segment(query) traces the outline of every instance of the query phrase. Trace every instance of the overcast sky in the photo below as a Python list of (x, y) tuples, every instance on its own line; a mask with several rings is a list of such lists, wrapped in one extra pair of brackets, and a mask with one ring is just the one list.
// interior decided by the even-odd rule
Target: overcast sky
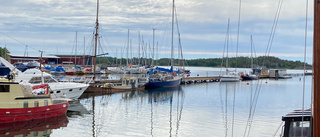
[[(12, 54), (19, 54), (40, 55), (39, 50), (45, 50), (44, 54), (92, 54), (93, 47), (92, 41), (95, 24), (96, 14), (96, 0), (14, 0), (2, 2), (0, 6), (0, 47), (6, 46)], [(171, 35), (171, 24), (172, 4), (172, 0), (100, 0), (99, 20), (100, 26), (100, 40), (99, 53), (108, 52), (110, 57), (127, 57), (126, 45), (128, 37), (128, 28), (130, 31), (130, 38), (132, 49), (129, 56), (138, 57), (139, 32), (140, 30), (140, 38), (144, 40), (143, 52), (148, 47), (153, 45), (152, 30), (155, 27), (155, 48), (158, 42), (159, 58), (170, 57)], [(236, 56), (236, 51), (238, 24), (239, 4), (240, 0), (175, 0), (180, 35), (184, 58), (188, 59), (205, 58), (222, 58), (224, 49), (228, 22), (230, 18), (230, 23), (229, 56)], [(238, 56), (250, 56), (251, 50), (250, 46), (251, 44), (250, 36), (252, 34), (255, 51), (257, 56), (264, 55), (267, 47), (270, 34), (273, 24), (279, 2), (278, 0), (242, 0), (241, 6), (240, 25), (238, 48)], [(291, 60), (299, 60), (303, 61), (305, 40), (306, 8), (306, 1), (298, 0), (291, 0), (283, 2), (277, 26), (270, 51), (270, 55)], [(313, 1), (309, 1), (307, 41), (307, 58), (308, 63), (312, 63), (313, 11)], [(178, 50), (177, 28), (175, 24), (174, 35), (174, 51)], [(76, 37), (77, 31), (77, 53), (75, 53)]]

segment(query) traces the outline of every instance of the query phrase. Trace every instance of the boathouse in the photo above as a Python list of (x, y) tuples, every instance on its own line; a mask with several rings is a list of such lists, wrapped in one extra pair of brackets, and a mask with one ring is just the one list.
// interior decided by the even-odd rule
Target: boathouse
[(285, 76), (286, 74), (286, 70), (282, 69), (270, 69), (269, 72), (269, 77), (272, 78), (281, 78)]
[(69, 64), (84, 65), (93, 65), (92, 62), (92, 56), (90, 55), (53, 55), (56, 56), (60, 58), (59, 63), (60, 64)]
[[(10, 59), (10, 63), (12, 64), (20, 62), (24, 62), (35, 61), (39, 62), (41, 57), (40, 55), (29, 55), (13, 54), (9, 54)], [(60, 61), (60, 57), (53, 55), (42, 55), (42, 57), (43, 63), (50, 64), (55, 64)]]

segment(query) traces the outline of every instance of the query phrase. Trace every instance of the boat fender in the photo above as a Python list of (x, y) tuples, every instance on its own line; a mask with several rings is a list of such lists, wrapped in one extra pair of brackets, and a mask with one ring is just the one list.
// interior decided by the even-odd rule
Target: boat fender
[(104, 87), (111, 88), (115, 86), (111, 83), (106, 83), (102, 86)]
[(13, 75), (12, 74), (8, 74), (7, 77), (8, 80), (12, 80), (13, 79)]

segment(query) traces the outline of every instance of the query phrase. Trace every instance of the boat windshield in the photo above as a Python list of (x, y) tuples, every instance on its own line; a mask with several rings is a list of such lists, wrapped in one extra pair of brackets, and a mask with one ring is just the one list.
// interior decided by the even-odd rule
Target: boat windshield
[[(37, 84), (42, 83), (41, 77), (32, 77), (29, 81), (29, 83), (33, 84)], [(49, 76), (45, 76), (44, 78), (43, 76), (44, 82), (45, 83), (52, 83), (56, 82), (53, 78)]]
[(294, 121), (296, 122), (291, 122), (289, 132), (289, 136), (295, 137), (297, 136), (310, 137), (311, 130), (310, 127), (310, 121)]

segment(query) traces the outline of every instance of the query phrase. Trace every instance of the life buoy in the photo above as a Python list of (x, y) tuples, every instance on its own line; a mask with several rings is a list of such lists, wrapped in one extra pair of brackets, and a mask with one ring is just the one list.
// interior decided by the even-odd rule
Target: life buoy
[(45, 93), (44, 91), (44, 94), (48, 94), (49, 92), (49, 85), (47, 84), (41, 84), (39, 85), (35, 85), (33, 86), (33, 90), (40, 89), (44, 89)]

